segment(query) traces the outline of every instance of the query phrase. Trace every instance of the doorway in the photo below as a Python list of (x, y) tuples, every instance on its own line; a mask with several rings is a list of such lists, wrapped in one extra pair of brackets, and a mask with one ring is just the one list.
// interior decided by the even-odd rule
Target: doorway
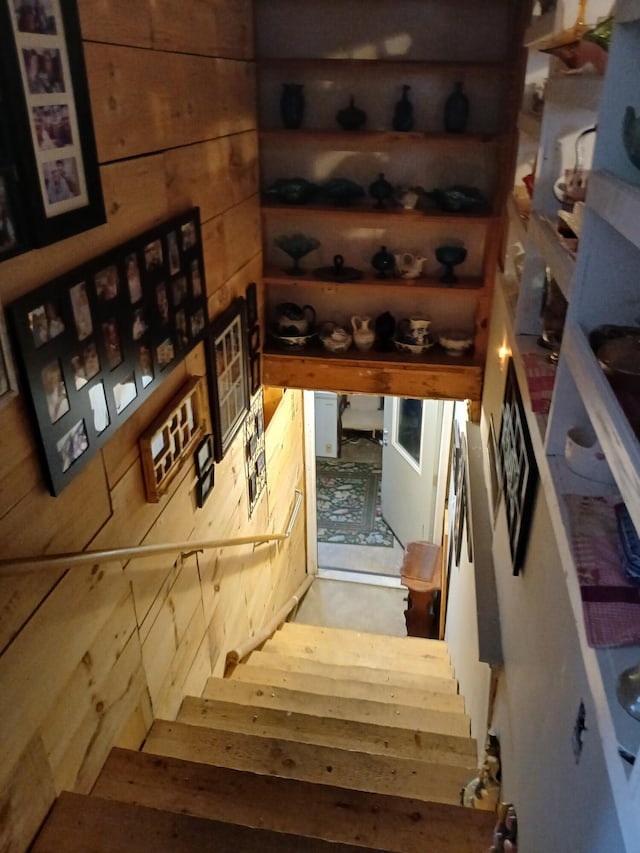
[(310, 559), (315, 555), (317, 576), (368, 584), (400, 587), (400, 572), (406, 542), (422, 539), (441, 543), (444, 514), (453, 402), (361, 395), (347, 395), (307, 391), (305, 395), (305, 412), (308, 483), (308, 544)]

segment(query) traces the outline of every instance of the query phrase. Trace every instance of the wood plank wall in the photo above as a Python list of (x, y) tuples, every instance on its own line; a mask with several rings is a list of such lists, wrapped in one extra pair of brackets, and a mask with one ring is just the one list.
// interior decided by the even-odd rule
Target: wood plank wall
[[(231, 548), (177, 560), (173, 556), (1, 579), (0, 588), (0, 851), (24, 851), (60, 789), (89, 790), (111, 745), (139, 746), (153, 716), (173, 717), (184, 693), (200, 693), (210, 672), (222, 673), (225, 652), (260, 626), (293, 593), (304, 577), (304, 520), (299, 516), (293, 538), (283, 545)], [(103, 227), (5, 262), (0, 268), (0, 300), (7, 302), (193, 204), (201, 206), (209, 312), (212, 317), (261, 273), (252, 17), (251, 0), (78, 0), (108, 222)], [(299, 392), (286, 392), (266, 435), (268, 488), (249, 522), (241, 437), (216, 469), (216, 486), (204, 509), (196, 509), (194, 466), (186, 465), (159, 504), (146, 503), (137, 439), (188, 376), (205, 373), (201, 347), (176, 369), (58, 498), (50, 498), (42, 479), (23, 399), (18, 395), (0, 404), (0, 541), (7, 556), (209, 537), (225, 537), (283, 529), (303, 476), (302, 405)]]

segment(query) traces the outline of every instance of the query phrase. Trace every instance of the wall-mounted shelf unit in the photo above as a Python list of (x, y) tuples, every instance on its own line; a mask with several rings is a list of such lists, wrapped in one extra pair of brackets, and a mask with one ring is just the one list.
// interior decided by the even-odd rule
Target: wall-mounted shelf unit
[[(263, 190), (280, 178), (302, 177), (319, 186), (333, 178), (349, 178), (365, 189), (382, 173), (393, 186), (421, 187), (428, 192), (457, 185), (476, 187), (489, 202), (486, 214), (453, 213), (438, 209), (407, 209), (395, 204), (379, 210), (368, 196), (348, 208), (311, 202), (299, 206), (263, 201), (264, 278), (267, 331), (263, 357), (263, 382), (339, 391), (480, 399), (495, 271), (500, 252), (515, 143), (515, 125), (522, 72), (522, 10), (497, 0), (481, 4), (460, 0), (453, 15), (450, 2), (418, 4), (410, 0), (389, 4), (353, 0), (313, 3), (284, 0), (254, 0), (257, 42), (260, 161)], [(421, 357), (374, 349), (364, 354), (353, 348), (339, 358), (312, 344), (300, 351), (287, 350), (268, 336), (279, 303), (313, 304), (319, 322), (329, 320), (350, 328), (351, 315), (392, 313), (396, 321), (412, 316), (430, 316), (434, 335), (449, 328), (465, 330), (475, 337), (472, 356), (453, 359), (437, 346)], [(370, 259), (383, 246), (393, 253), (412, 252), (426, 257), (423, 276), (417, 279), (378, 279)], [(296, 231), (318, 238), (321, 247), (302, 261), (308, 275), (291, 278), (282, 272), (288, 261), (274, 243), (276, 237)], [(471, 106), (468, 124), (464, 133), (445, 133), (443, 107), (456, 82), (462, 82)], [(300, 129), (283, 129), (280, 117), (280, 95), (285, 82), (304, 86), (305, 116)], [(457, 270), (461, 281), (450, 289), (439, 282), (443, 269), (434, 256), (436, 247), (453, 242), (464, 243), (468, 257)], [(313, 280), (313, 269), (330, 265), (336, 254), (363, 273), (359, 282), (335, 284)], [(409, 132), (393, 130), (394, 107), (407, 85), (416, 123)], [(360, 131), (344, 131), (335, 120), (337, 112), (348, 105), (351, 96), (368, 117)], [(457, 26), (464, 15), (464, 32)]]
[[(506, 300), (507, 334), (521, 388), (541, 481), (562, 563), (559, 574), (566, 585), (575, 623), (579, 652), (591, 694), (589, 708), (593, 707), (622, 837), (628, 850), (637, 850), (640, 832), (640, 723), (623, 710), (616, 697), (617, 675), (640, 661), (640, 645), (622, 641), (607, 648), (592, 644), (585, 624), (583, 594), (573, 542), (586, 525), (567, 509), (575, 495), (601, 498), (610, 505), (623, 500), (636, 528), (640, 532), (640, 423), (633, 421), (602, 369), (590, 342), (590, 334), (602, 324), (640, 325), (640, 297), (637, 292), (640, 263), (640, 169), (633, 165), (623, 146), (622, 129), (626, 106), (631, 105), (640, 113), (636, 71), (640, 45), (640, 3), (635, 0), (618, 0), (616, 21), (605, 78), (567, 75), (553, 63), (546, 92), (531, 216), (525, 242), (526, 258), (515, 312), (509, 309), (510, 289), (499, 297)], [(560, 206), (553, 193), (553, 182), (570, 163), (574, 136), (590, 124), (598, 125), (579, 246), (575, 259), (557, 240), (554, 223)], [(533, 351), (543, 360), (545, 351), (536, 346), (541, 329), (540, 305), (546, 269), (553, 275), (569, 304), (548, 416), (535, 411), (532, 401), (533, 381), (526, 362)], [(594, 430), (614, 479), (612, 486), (574, 474), (564, 460), (567, 432), (574, 427)]]

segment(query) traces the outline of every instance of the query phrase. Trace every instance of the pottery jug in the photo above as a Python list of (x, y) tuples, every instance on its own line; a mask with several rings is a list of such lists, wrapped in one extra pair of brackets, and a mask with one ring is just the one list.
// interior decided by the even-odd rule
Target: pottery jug
[(362, 351), (368, 350), (373, 346), (375, 339), (375, 331), (371, 327), (371, 317), (364, 315), (353, 315), (351, 321), (353, 332), (353, 337), (356, 348)]
[(401, 278), (408, 279), (418, 278), (422, 274), (424, 262), (426, 261), (426, 258), (418, 254), (415, 255), (409, 252), (395, 254), (395, 263), (396, 269)]
[(396, 326), (395, 319), (391, 313), (387, 311), (377, 317), (375, 321), (375, 326), (376, 336), (382, 349), (389, 348), (395, 331)]
[(444, 117), (444, 127), (446, 132), (455, 132), (460, 133), (465, 132), (469, 115), (469, 101), (466, 95), (463, 91), (463, 84), (456, 81), (454, 90), (449, 96), (445, 102)]
[(303, 84), (289, 83), (283, 84), (280, 102), (280, 108), (282, 124), (287, 129), (297, 129), (301, 127), (304, 118), (305, 104), (304, 89)]
[(287, 336), (297, 336), (306, 335), (314, 325), (316, 317), (316, 313), (314, 309), (311, 305), (305, 305), (301, 307), (294, 303), (280, 303), (276, 308), (277, 326), (279, 334)]
[(401, 98), (396, 104), (394, 109), (393, 124), (394, 131), (406, 132), (411, 131), (414, 125), (413, 108), (413, 104), (409, 101), (408, 94), (410, 87), (409, 85), (403, 85), (403, 93)]
[(387, 274), (393, 273), (395, 266), (395, 256), (387, 250), (386, 246), (381, 246), (380, 250), (373, 255), (371, 259), (371, 263), (373, 267), (378, 273), (378, 278), (385, 278)]

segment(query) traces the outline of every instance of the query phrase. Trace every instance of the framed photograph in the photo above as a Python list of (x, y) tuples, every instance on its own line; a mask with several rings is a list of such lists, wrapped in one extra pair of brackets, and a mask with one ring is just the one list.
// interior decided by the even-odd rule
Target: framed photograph
[(197, 507), (202, 508), (214, 487), (215, 473), (215, 467), (212, 463), (204, 474), (202, 478), (198, 480), (196, 490)]
[[(40, 287), (7, 306), (7, 317), (15, 345), (17, 365), (22, 374), (44, 461), (45, 474), (52, 494), (57, 495), (123, 422), (129, 417), (180, 361), (204, 337), (206, 302), (198, 208), (194, 208)], [(200, 272), (200, 289), (196, 295), (181, 272), (197, 260)], [(192, 237), (187, 250), (176, 236), (173, 243), (169, 235), (177, 235), (186, 224)], [(177, 306), (170, 295), (176, 291), (180, 296)]]
[(204, 397), (204, 378), (192, 377), (185, 384), (142, 435), (139, 440), (147, 500), (149, 502), (158, 502), (182, 467), (191, 457), (195, 447), (201, 448), (200, 440), (205, 430)]
[(458, 437), (460, 441), (459, 447), (458, 460), (456, 469), (455, 492), (455, 503), (454, 524), (453, 528), (454, 534), (455, 562), (459, 566), (461, 561), (463, 536), (466, 513), (466, 503), (467, 499), (466, 486), (466, 458), (463, 451), (462, 439), (465, 437), (458, 432)]
[(249, 412), (244, 423), (245, 461), (245, 477), (247, 484), (249, 518), (251, 518), (259, 498), (266, 486), (266, 467), (264, 421), (264, 405), (262, 389), (252, 397)]
[(249, 410), (248, 362), (246, 348), (246, 311), (244, 298), (236, 298), (228, 308), (213, 321), (209, 328), (207, 338), (207, 370), (214, 428), (214, 440), (215, 458), (217, 462), (221, 461), (242, 424)]
[(0, 0), (0, 93), (2, 97), (2, 120), (11, 126), (11, 141), (1, 166), (14, 168), (18, 174), (30, 245), (43, 246), (106, 222), (76, 0)]
[(519, 574), (524, 561), (538, 476), (538, 472), (514, 365), (513, 358), (509, 358), (502, 410), (502, 419), (498, 447), (503, 490), (513, 571), (515, 575)]
[(196, 449), (195, 454), (195, 464), (197, 477), (200, 479), (213, 463), (213, 438), (211, 434), (207, 434), (202, 440)]

